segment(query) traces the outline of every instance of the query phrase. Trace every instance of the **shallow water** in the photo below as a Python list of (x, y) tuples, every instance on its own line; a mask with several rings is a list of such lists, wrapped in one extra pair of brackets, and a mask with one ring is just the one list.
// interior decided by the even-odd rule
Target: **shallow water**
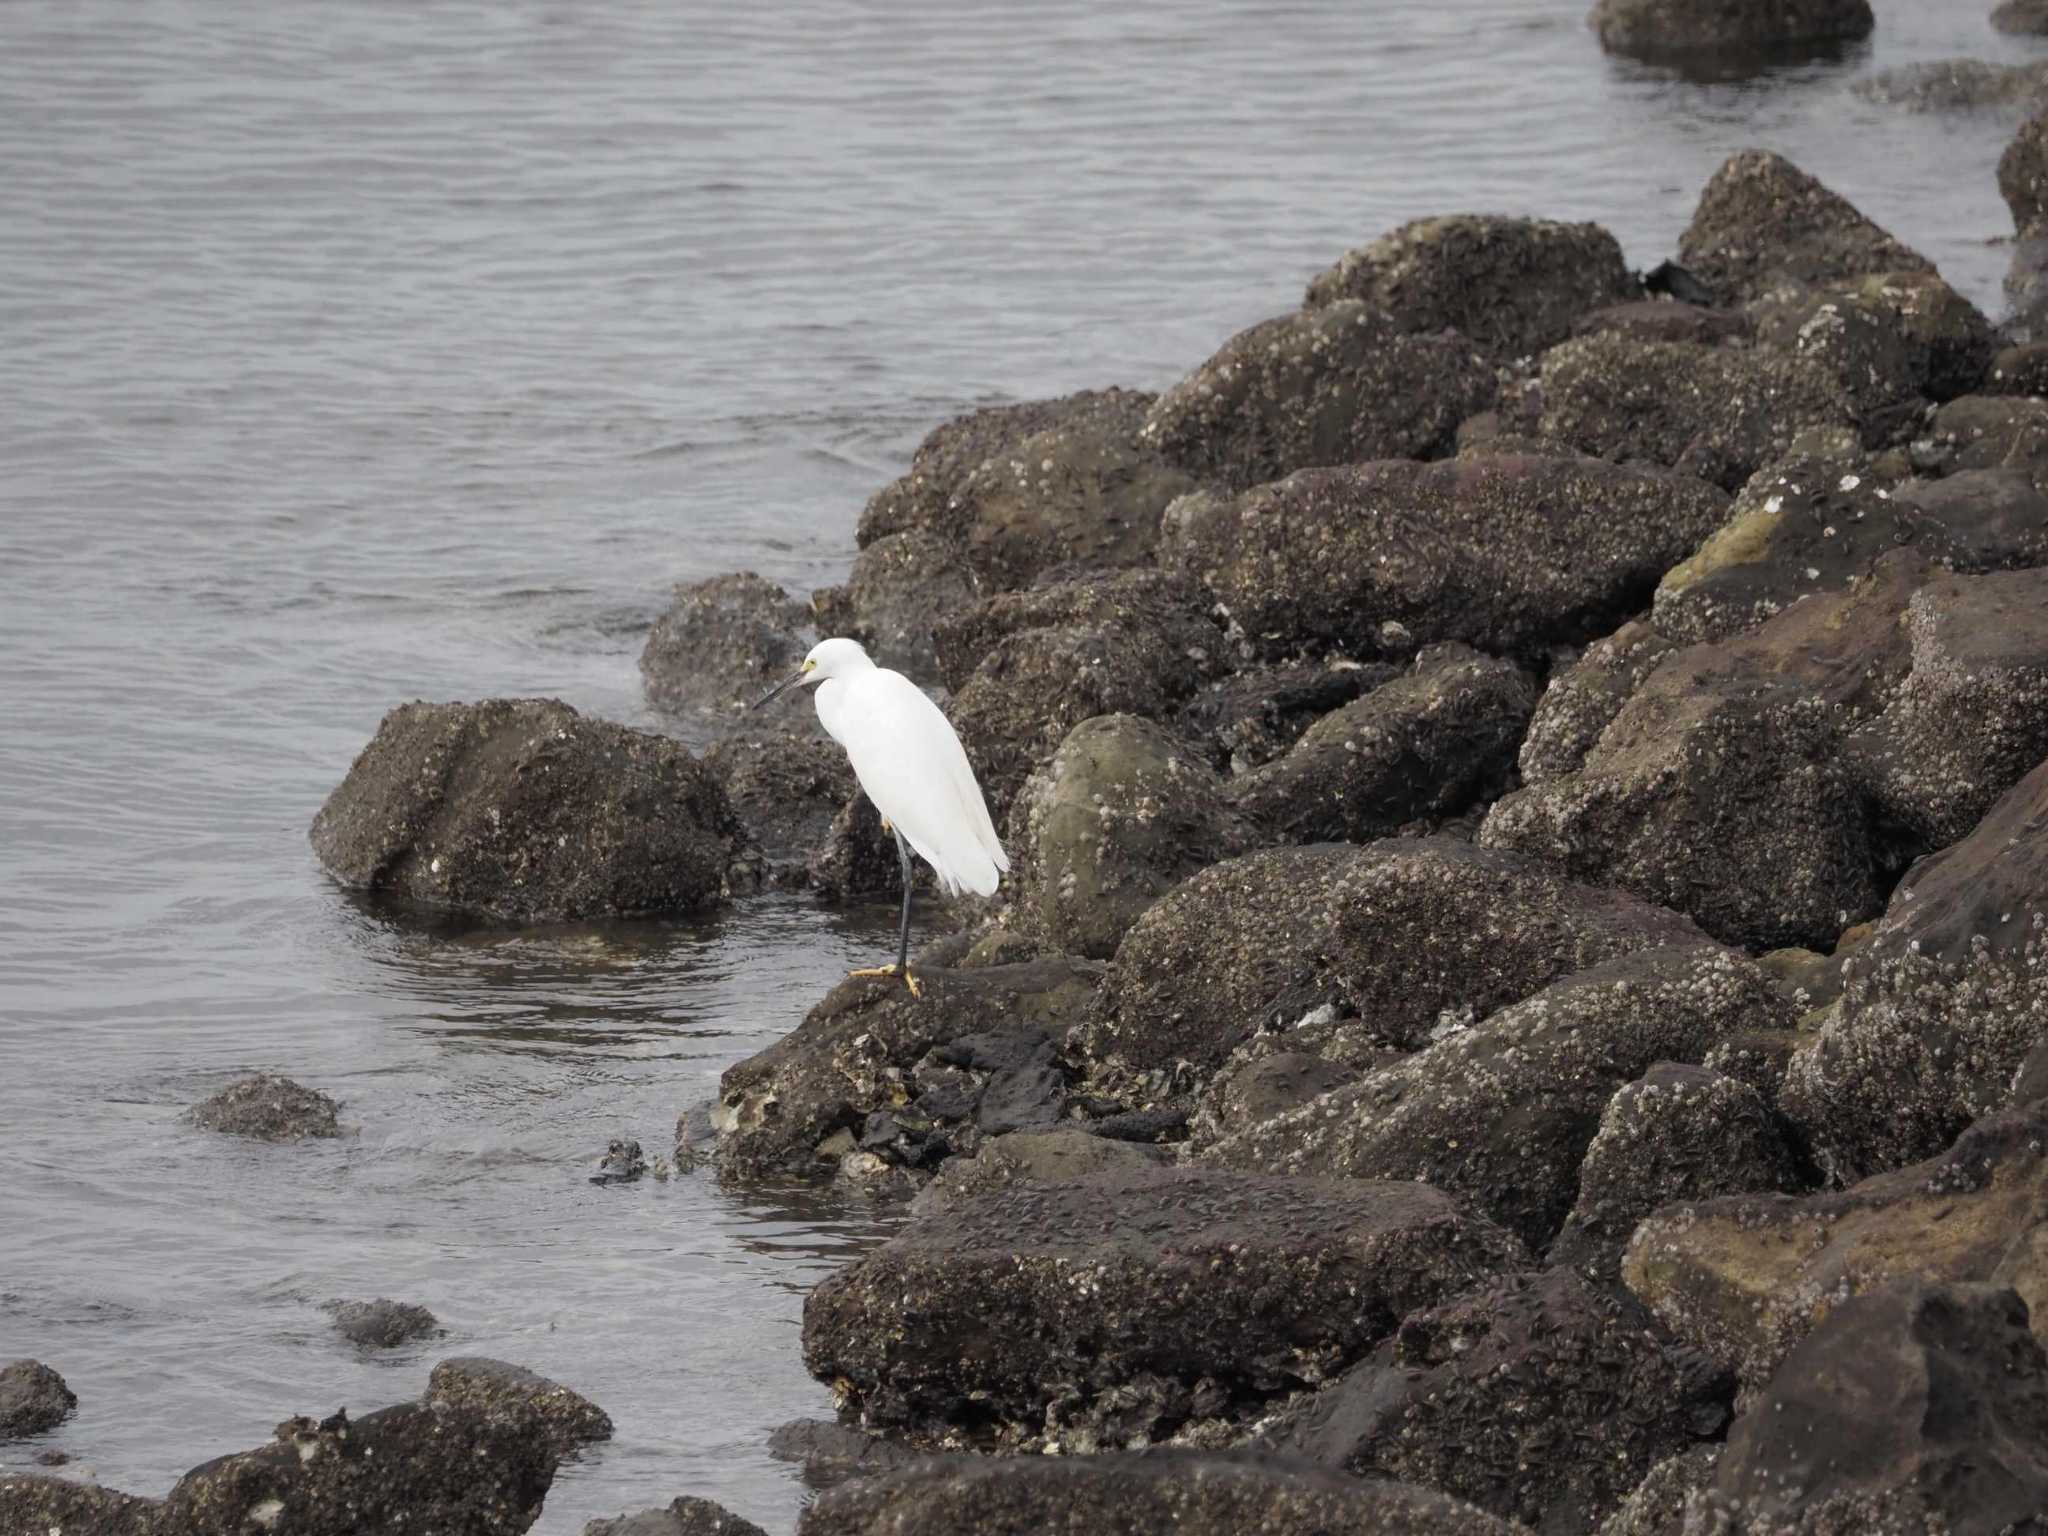
[[(1341, 5), (808, 3), (741, 13), (711, 4), (128, 5), (18, 1), (0, 9), (0, 1160), (0, 1359), (32, 1353), (66, 1374), (82, 1406), (48, 1441), (112, 1485), (156, 1493), (197, 1460), (261, 1442), (289, 1412), (362, 1411), (415, 1394), (443, 1354), (494, 1353), (568, 1380), (612, 1412), (619, 1437), (559, 1478), (540, 1531), (697, 1491), (786, 1530), (802, 1490), (762, 1444), (775, 1423), (830, 1408), (796, 1357), (803, 1289), (884, 1229), (832, 1200), (724, 1190), (706, 1175), (599, 1190), (585, 1176), (613, 1134), (665, 1149), (676, 1111), (796, 1020), (846, 963), (876, 954), (887, 919), (772, 898), (708, 922), (505, 935), (426, 927), (346, 898), (309, 855), (305, 826), (386, 708), (404, 699), (540, 693), (646, 725), (634, 658), (670, 581), (749, 566), (802, 590), (843, 572), (859, 506), (934, 421), (973, 402), (1172, 379), (1239, 327), (1286, 308), (1340, 250), (1414, 215), (1473, 208), (1605, 221), (1644, 267), (1668, 254), (1708, 173), (1735, 148), (1773, 146), (1837, 187), (1994, 309), (2009, 222), (1992, 177), (2012, 116), (1913, 117), (1848, 94), (1873, 69), (1956, 54), (2028, 58), (1968, 4), (1880, 0), (1878, 36), (1840, 61), (1712, 87), (1601, 57), (1573, 0)], [(180, 1108), (252, 1068), (284, 1070), (343, 1098), (354, 1138), (289, 1150), (246, 1146), (181, 1127)], [(427, 1303), (450, 1336), (376, 1361), (337, 1343), (317, 1302), (380, 1293)]]

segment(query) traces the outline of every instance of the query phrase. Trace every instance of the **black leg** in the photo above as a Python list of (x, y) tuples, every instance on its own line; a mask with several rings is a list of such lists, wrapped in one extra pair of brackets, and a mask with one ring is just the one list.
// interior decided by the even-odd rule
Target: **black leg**
[(898, 849), (902, 876), (903, 894), (897, 967), (899, 975), (908, 975), (907, 963), (914, 880), (914, 866), (911, 851), (902, 834), (892, 828)]

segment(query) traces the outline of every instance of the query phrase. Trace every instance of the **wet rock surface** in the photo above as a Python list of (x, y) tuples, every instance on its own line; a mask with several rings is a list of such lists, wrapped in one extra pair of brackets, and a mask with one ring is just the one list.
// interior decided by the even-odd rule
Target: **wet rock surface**
[(1712, 1481), (1722, 1448), (1715, 1444), (1703, 1444), (1660, 1462), (1599, 1528), (1596, 1536), (1682, 1536), (1686, 1506), (1693, 1496)]
[(1740, 311), (1723, 310), (1669, 298), (1648, 298), (1609, 306), (1587, 313), (1572, 328), (1571, 335), (1579, 337), (1613, 332), (1642, 342), (1682, 342), (1703, 345), (1743, 343), (1754, 335), (1754, 322)]
[(1754, 1407), (1734, 1425), (1710, 1490), (1694, 1508), (1699, 1527), (1738, 1536), (1824, 1536), (1836, 1532), (1902, 1533), (1939, 1531), (1968, 1536), (2039, 1532), (2048, 1512), (2048, 1357), (2028, 1330), (2027, 1307), (2008, 1289), (1978, 1285), (1936, 1285), (1908, 1282), (1846, 1301), (1790, 1356)]
[(680, 1496), (665, 1507), (613, 1518), (592, 1520), (584, 1527), (583, 1536), (768, 1536), (761, 1527), (732, 1513), (713, 1501), (691, 1496)]
[(777, 1427), (768, 1438), (769, 1454), (779, 1460), (801, 1465), (804, 1483), (812, 1489), (827, 1489), (852, 1480), (877, 1476), (928, 1459), (922, 1454), (890, 1439), (829, 1420), (796, 1420)]
[[(953, 1205), (920, 1220), (814, 1289), (804, 1306), (805, 1363), (866, 1423), (933, 1437), (1079, 1449), (1152, 1443), (1196, 1420), (1237, 1421), (1256, 1414), (1273, 1396), (1332, 1377), (1412, 1311), (1525, 1261), (1519, 1243), (1434, 1190), (1414, 1183), (1281, 1179), (1196, 1168), (1110, 1172), (1054, 1184), (1019, 1184)], [(990, 1330), (990, 1316), (1033, 1318), (1032, 1328)]]
[(1696, 53), (1745, 53), (1804, 43), (1852, 40), (1869, 35), (1875, 23), (1868, 0), (1670, 0), (1598, 0), (1589, 18), (1604, 48), (1611, 52), (1658, 60)]
[(1998, 165), (1998, 186), (2012, 214), (2015, 226), (2023, 233), (2037, 229), (2048, 212), (2048, 113), (2032, 118), (2021, 128), (2002, 155)]
[(1153, 1451), (1135, 1455), (1015, 1459), (939, 1458), (826, 1495), (804, 1513), (798, 1536), (1031, 1536), (1056, 1529), (1068, 1536), (1233, 1536), (1253, 1530), (1271, 1536), (1510, 1536), (1515, 1527), (1441, 1494), (1387, 1482), (1361, 1482), (1297, 1461), (1262, 1455)]
[(1087, 628), (1138, 635), (1152, 652), (1174, 658), (1174, 670), (1207, 679), (1224, 669), (1224, 634), (1209, 612), (1211, 600), (1199, 585), (1155, 569), (1103, 573), (1049, 573), (1030, 588), (996, 594), (941, 621), (933, 632), (942, 679), (955, 693), (965, 688), (978, 669), (1007, 639), (1034, 630)]
[(434, 1314), (423, 1306), (382, 1298), (371, 1300), (336, 1300), (325, 1303), (323, 1309), (330, 1313), (335, 1330), (352, 1343), (367, 1349), (389, 1349), (444, 1332)]
[(1406, 335), (1384, 311), (1354, 300), (1344, 300), (1268, 320), (1242, 333), (1153, 404), (1140, 440), (1195, 478), (1239, 491), (1308, 468), (1386, 458), (1432, 458), (1451, 453), (1458, 423), (1492, 404), (1496, 389), (1493, 373), (1469, 341), (1457, 335)]
[(162, 1506), (159, 1500), (141, 1498), (94, 1485), (37, 1474), (0, 1473), (0, 1530), (44, 1536), (50, 1531), (69, 1536), (155, 1536)]
[(276, 1143), (335, 1138), (342, 1134), (338, 1121), (339, 1103), (323, 1093), (276, 1074), (260, 1073), (235, 1081), (188, 1112), (189, 1121), (200, 1128)]
[(1456, 215), (1414, 221), (1350, 252), (1310, 282), (1305, 303), (1312, 309), (1345, 300), (1361, 300), (1384, 311), (1404, 330), (1423, 333), (1454, 329), (1494, 356), (1510, 359), (1532, 354), (1562, 340), (1586, 312), (1633, 299), (1640, 293), (1614, 237), (1598, 225), (1479, 215)]
[(17, 1359), (0, 1368), (0, 1440), (21, 1438), (42, 1433), (57, 1426), (74, 1411), (78, 1400), (57, 1371), (34, 1359)]
[[(1727, 1420), (1733, 1380), (1662, 1337), (1642, 1308), (1561, 1269), (1501, 1276), (1457, 1299), (1410, 1315), (1369, 1359), (1286, 1415), (1262, 1438), (1282, 1452), (1326, 1463), (1362, 1477), (1393, 1479), (1442, 1490), (1538, 1532), (1580, 1536), (1613, 1512), (1657, 1462), (1718, 1431)], [(1598, 1457), (1560, 1454), (1560, 1446), (1582, 1439), (1601, 1442)]]
[(749, 571), (677, 586), (671, 605), (652, 628), (639, 661), (648, 700), (661, 709), (729, 724), (768, 689), (792, 673), (818, 637), (810, 609), (777, 586)]
[(834, 819), (859, 789), (843, 747), (814, 730), (816, 716), (809, 697), (786, 705), (788, 714), (768, 723), (780, 728), (728, 737), (709, 746), (703, 757), (704, 768), (718, 780), (740, 825), (781, 877), (793, 883), (803, 879), (803, 865), (826, 841)]
[(396, 895), (424, 905), (528, 922), (697, 910), (719, 903), (742, 837), (719, 783), (679, 741), (584, 717), (558, 700), (521, 699), (449, 704), (410, 703), (392, 711), (313, 821), (312, 846), (330, 873), (348, 886)]
[(1243, 774), (1284, 754), (1314, 722), (1401, 675), (1402, 667), (1391, 663), (1362, 664), (1340, 656), (1326, 661), (1251, 667), (1207, 685), (1184, 704), (1174, 719), (1175, 730), (1201, 747), (1218, 771)]
[(846, 584), (818, 589), (812, 599), (820, 632), (860, 640), (878, 665), (897, 670), (923, 685), (936, 681), (939, 675), (932, 631), (946, 616), (976, 604), (983, 588), (957, 546), (925, 528), (913, 528), (878, 539), (859, 550)]
[(1206, 587), (1254, 652), (1282, 659), (1309, 647), (1340, 647), (1358, 657), (1411, 656), (1421, 645), (1456, 640), (1495, 654), (1521, 654), (1596, 637), (1639, 609), (1660, 576), (1724, 521), (1727, 503), (1715, 490), (1673, 476), (1575, 459), (1510, 454), (1432, 464), (1385, 462), (1306, 472), (1235, 497), (1193, 495), (1170, 508), (1162, 534), (1162, 560)]
[(1165, 1166), (1172, 1160), (1168, 1148), (1131, 1141), (1111, 1139), (1075, 1125), (1063, 1125), (1040, 1131), (1020, 1130), (986, 1139), (974, 1157), (949, 1157), (911, 1203), (913, 1215), (929, 1215), (968, 1198), (1022, 1183), (1058, 1183), (1109, 1171), (1130, 1171)]
[(1855, 92), (1864, 98), (1917, 111), (1964, 110), (1998, 107), (2026, 107), (2038, 104), (2048, 91), (2048, 72), (2039, 65), (2000, 65), (1966, 57), (1897, 67), (1856, 83)]
[(614, 1429), (608, 1414), (574, 1390), (522, 1367), (484, 1357), (459, 1357), (442, 1361), (433, 1369), (422, 1404), (473, 1411), (497, 1419), (521, 1420), (535, 1427), (560, 1456), (567, 1456), (583, 1445), (609, 1439)]
[(1644, 679), (1675, 646), (1647, 623), (1634, 619), (1609, 636), (1592, 644), (1569, 666), (1554, 672), (1536, 704), (1518, 754), (1518, 764), (1525, 784), (1542, 783), (1577, 771), (1600, 737)]

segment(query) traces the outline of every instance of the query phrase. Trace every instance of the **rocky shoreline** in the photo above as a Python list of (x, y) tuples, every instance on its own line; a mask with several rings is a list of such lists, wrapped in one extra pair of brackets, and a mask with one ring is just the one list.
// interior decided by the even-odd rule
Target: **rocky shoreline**
[[(939, 426), (862, 514), (849, 578), (804, 602), (747, 572), (683, 587), (641, 656), (649, 699), (717, 742), (705, 754), (538, 699), (401, 705), (315, 820), (314, 850), (345, 885), (515, 923), (697, 912), (779, 883), (837, 901), (894, 894), (896, 856), (837, 751), (798, 708), (765, 721), (740, 711), (819, 634), (852, 633), (945, 699), (1015, 862), (994, 903), (955, 903), (921, 959), (926, 991), (848, 979), (679, 1123), (675, 1165), (736, 1182), (830, 1180), (914, 1218), (807, 1298), (801, 1348), (841, 1419), (777, 1432), (827, 1492), (802, 1517), (807, 1536), (1043, 1529), (1680, 1536), (2048, 1532), (2048, 344), (2031, 339), (2048, 223), (2048, 116), (2022, 128), (1998, 170), (2017, 227), (2012, 316), (1996, 326), (1920, 256), (1788, 160), (1750, 151), (1713, 176), (1671, 262), (1646, 281), (1598, 226), (1459, 213), (1415, 222), (1345, 255), (1309, 282), (1301, 308), (1248, 329), (1162, 394), (1114, 388), (974, 412)], [(417, 1404), (282, 1423), (273, 1444), (197, 1467), (160, 1501), (24, 1473), (0, 1477), (0, 1531), (524, 1531), (561, 1462), (611, 1424), (573, 1391), (496, 1361), (448, 1360)], [(1602, 0), (1593, 24), (1620, 53), (1839, 43), (1870, 30), (1864, 0), (1703, 7)], [(331, 1100), (265, 1077), (201, 1106), (197, 1124), (277, 1142), (339, 1133)], [(0, 1374), (0, 1430), (38, 1434), (76, 1402), (54, 1371), (21, 1361)], [(689, 1497), (592, 1532), (751, 1533), (755, 1527)], [(332, 1304), (364, 1347), (434, 1331), (431, 1314), (386, 1300)]]

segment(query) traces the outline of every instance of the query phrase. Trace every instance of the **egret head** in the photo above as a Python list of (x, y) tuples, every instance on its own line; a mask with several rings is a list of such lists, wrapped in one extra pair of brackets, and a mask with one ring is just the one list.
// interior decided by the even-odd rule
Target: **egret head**
[(874, 666), (860, 643), (848, 638), (836, 637), (822, 640), (812, 648), (797, 671), (763, 696), (754, 707), (759, 708), (793, 686), (821, 683), (834, 678), (843, 678)]

